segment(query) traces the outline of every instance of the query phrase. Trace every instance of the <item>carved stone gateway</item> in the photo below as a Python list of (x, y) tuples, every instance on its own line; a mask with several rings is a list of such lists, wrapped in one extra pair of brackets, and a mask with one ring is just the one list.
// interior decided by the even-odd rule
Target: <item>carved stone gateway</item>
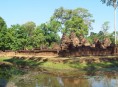
[(79, 42), (80, 46), (84, 46), (82, 45), (86, 46), (90, 46), (90, 43), (85, 39), (83, 35), (80, 35), (79, 40), (80, 40), (80, 44)]
[(104, 39), (101, 45), (103, 49), (105, 49), (111, 45), (111, 42), (109, 38), (104, 38)]
[(79, 46), (79, 42), (80, 42), (75, 33), (73, 32), (71, 32), (70, 35), (70, 40), (71, 44), (75, 47)]
[(69, 46), (70, 41), (69, 37), (64, 33), (62, 36), (61, 41), (61, 45), (60, 43), (61, 50), (63, 50), (68, 49), (68, 44)]

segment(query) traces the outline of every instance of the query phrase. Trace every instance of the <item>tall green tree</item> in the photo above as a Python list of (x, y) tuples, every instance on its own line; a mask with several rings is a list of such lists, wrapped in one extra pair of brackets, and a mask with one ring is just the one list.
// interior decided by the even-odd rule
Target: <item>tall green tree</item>
[(26, 22), (26, 23), (22, 25), (22, 29), (23, 27), (26, 32), (24, 33), (27, 33), (27, 36), (30, 37), (33, 35), (34, 30), (36, 26), (36, 24), (34, 22), (30, 21), (31, 22)]
[(36, 41), (34, 41), (34, 36), (33, 38), (35, 29), (36, 26), (34, 22), (28, 22), (22, 25), (18, 25), (20, 24), (12, 25), (9, 29), (8, 27), (9, 34), (8, 32), (9, 36), (9, 40), (11, 41), (10, 45), (10, 49), (15, 50), (21, 50), (28, 49), (32, 49), (34, 45), (32, 44)]
[(33, 23), (29, 22), (28, 22), (22, 25), (18, 25), (20, 24), (12, 25), (9, 29), (8, 27), (9, 36), (10, 34), (9, 40), (12, 42), (8, 44), (10, 44), (10, 49), (13, 50), (18, 50), (31, 49), (36, 48), (41, 46), (39, 45), (43, 42), (44, 36), (42, 30), (38, 27), (33, 26), (36, 24), (32, 22)]
[(112, 40), (113, 34), (110, 34), (108, 31), (110, 27), (109, 25), (109, 21), (105, 21), (102, 25), (101, 27), (101, 31), (100, 31), (97, 33), (91, 32), (90, 36), (88, 38), (91, 43), (93, 43), (93, 40), (96, 38), (100, 40), (101, 41), (105, 40), (103, 39), (107, 37), (109, 37), (112, 41), (113, 39)]
[(21, 26), (21, 30), (23, 38), (22, 43), (24, 46), (23, 50), (24, 49), (32, 49), (34, 47), (32, 45), (34, 40), (33, 35), (34, 37), (34, 33), (36, 26), (36, 24), (35, 23), (31, 21), (32, 22), (28, 22), (24, 24)]
[(109, 25), (109, 21), (107, 21), (103, 23), (101, 29), (102, 27), (102, 31), (104, 35), (105, 38), (108, 34), (108, 31), (110, 27)]
[(33, 41), (32, 46), (35, 48), (39, 48), (43, 43), (44, 45), (45, 39), (45, 37), (42, 30), (41, 30), (40, 26), (37, 26), (35, 30), (34, 29), (33, 39), (32, 43)]
[[(73, 21), (71, 20), (76, 17), (77, 18), (82, 18), (83, 21), (85, 25), (86, 24), (88, 28), (85, 32), (89, 33), (88, 32), (88, 29), (92, 28), (91, 24), (95, 21), (92, 19), (92, 14), (89, 13), (88, 10), (87, 10), (83, 8), (78, 8), (73, 10), (71, 9), (64, 9), (65, 8), (61, 7), (57, 9), (56, 9), (52, 17), (51, 16), (51, 20), (58, 21), (60, 24), (59, 32), (60, 30), (62, 33), (67, 31), (64, 31), (68, 29), (69, 31), (69, 27), (64, 25), (67, 25), (67, 21), (71, 21), (69, 20)], [(83, 30), (84, 32), (84, 27)], [(82, 27), (81, 25), (80, 27)]]
[(88, 26), (86, 25), (81, 17), (79, 17), (73, 16), (75, 17), (71, 17), (73, 18), (71, 19), (67, 21), (66, 20), (65, 27), (65, 32), (69, 32), (74, 31), (78, 37), (81, 33), (81, 35), (87, 35), (88, 34), (87, 29), (88, 31)]
[(101, 0), (103, 4), (106, 4), (108, 6), (113, 6), (114, 8), (114, 28), (115, 36), (114, 34), (115, 38), (115, 41), (114, 41), (116, 45), (116, 9), (118, 5), (118, 0)]
[(82, 18), (83, 19), (85, 24), (87, 25), (90, 30), (93, 29), (92, 24), (93, 22), (94, 24), (95, 19), (94, 21), (93, 16), (87, 9), (83, 8), (78, 8), (74, 10), (73, 9), (73, 14), (74, 16), (78, 16)]
[(8, 33), (9, 43), (8, 41), (9, 45), (9, 49), (12, 50), (18, 50), (22, 49), (22, 42), (21, 44), (22, 38), (22, 33), (20, 32), (21, 28), (21, 25), (17, 24), (16, 25), (12, 25), (10, 26), (12, 27), (8, 28), (8, 32), (7, 35)]
[(58, 29), (58, 23), (56, 21), (52, 21), (48, 23), (44, 23), (40, 25), (40, 29), (42, 30), (44, 37), (43, 45), (44, 44), (50, 46), (52, 46), (50, 45), (54, 42), (59, 42), (57, 41), (61, 38), (59, 38), (57, 27)]
[(7, 47), (7, 41), (6, 43), (7, 39), (7, 35), (6, 37), (7, 31), (7, 27), (6, 23), (2, 17), (0, 17), (0, 49), (4, 51), (5, 51), (5, 50)]
[(102, 3), (107, 5), (108, 6), (114, 6), (114, 3), (118, 3), (118, 0), (101, 0)]

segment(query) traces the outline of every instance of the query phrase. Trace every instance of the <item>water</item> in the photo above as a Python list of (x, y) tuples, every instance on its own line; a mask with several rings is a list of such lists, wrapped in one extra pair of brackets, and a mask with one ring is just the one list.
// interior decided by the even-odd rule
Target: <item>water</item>
[(2, 84), (1, 87), (8, 87), (118, 87), (118, 73), (116, 72), (98, 72), (94, 74), (93, 73), (91, 74), (86, 73), (86, 74), (82, 72), (80, 73), (81, 72), (76, 72), (76, 74), (72, 74), (71, 72), (71, 75), (67, 74), (62, 74), (46, 73), (38, 71), (32, 71), (28, 72), (28, 73), (24, 75), (15, 76), (12, 78), (8, 80), (10, 81), (5, 82), (5, 80), (0, 80), (1, 81), (3, 81), (5, 85), (3, 86)]

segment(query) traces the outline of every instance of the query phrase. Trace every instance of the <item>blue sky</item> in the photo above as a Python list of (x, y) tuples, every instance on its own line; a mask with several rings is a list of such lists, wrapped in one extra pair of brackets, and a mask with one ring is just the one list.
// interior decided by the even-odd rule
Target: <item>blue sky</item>
[[(21, 24), (25, 23), (29, 21), (33, 21), (34, 22), (38, 25), (42, 24), (40, 23), (44, 23), (48, 21), (53, 14), (55, 9), (60, 8), (58, 7), (63, 7), (67, 9), (75, 9), (79, 7), (85, 8), (88, 9), (91, 14), (93, 14), (93, 19), (95, 19), (95, 23), (93, 23), (93, 27), (94, 29), (90, 31), (97, 32), (99, 32), (101, 30), (101, 26), (105, 21), (109, 21), (110, 23), (110, 28), (109, 32), (112, 32), (113, 30), (114, 13), (114, 11), (113, 7), (108, 7), (104, 4), (101, 4), (103, 3), (99, 1), (101, 0), (1, 0), (0, 3), (0, 15), (6, 22), (8, 26), (9, 27), (14, 24)], [(117, 14), (118, 16), (118, 11)], [(117, 24), (118, 26), (118, 23)]]

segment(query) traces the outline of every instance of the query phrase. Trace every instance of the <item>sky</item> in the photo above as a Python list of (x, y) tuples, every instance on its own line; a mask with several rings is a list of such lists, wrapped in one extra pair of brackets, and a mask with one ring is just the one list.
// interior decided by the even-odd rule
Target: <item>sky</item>
[[(93, 19), (96, 21), (91, 25), (93, 26), (93, 30), (90, 31), (98, 33), (101, 29), (102, 24), (106, 21), (109, 21), (110, 23), (110, 27), (109, 32), (113, 32), (114, 30), (114, 10), (112, 6), (109, 7), (104, 4), (101, 4), (103, 3), (99, 1), (101, 0), (1, 0), (0, 3), (0, 15), (5, 21), (6, 22), (8, 27), (9, 27), (14, 24), (23, 24), (29, 21), (32, 21), (36, 23), (36, 25), (40, 25), (42, 23), (48, 22), (50, 18), (53, 14), (55, 9), (62, 7), (64, 7), (66, 9), (75, 9), (80, 7), (89, 10), (89, 12), (93, 15)], [(117, 16), (118, 14), (118, 8), (117, 10)], [(117, 25), (118, 27), (118, 22)]]

